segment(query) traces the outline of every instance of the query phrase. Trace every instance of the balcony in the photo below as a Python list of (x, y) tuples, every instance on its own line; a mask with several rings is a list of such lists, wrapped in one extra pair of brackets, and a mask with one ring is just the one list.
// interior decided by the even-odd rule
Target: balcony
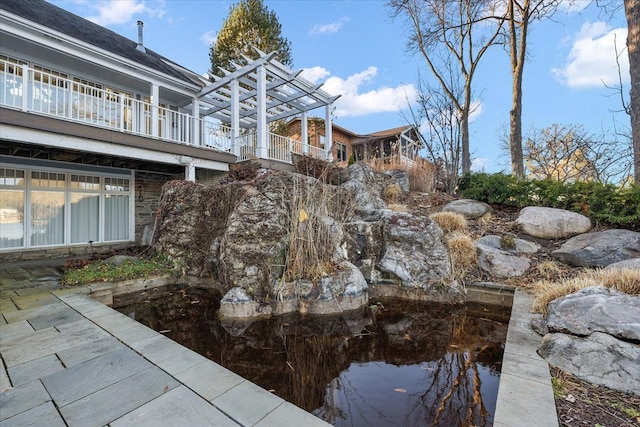
[[(32, 114), (42, 115), (81, 124), (144, 137), (167, 142), (234, 154), (239, 161), (255, 158), (291, 163), (293, 154), (303, 154), (325, 159), (328, 153), (324, 150), (268, 131), (266, 144), (260, 144), (256, 129), (238, 129), (234, 133), (232, 128), (211, 117), (197, 117), (171, 109), (161, 104), (157, 105), (132, 98), (131, 94), (101, 88), (23, 65), (0, 60), (0, 105)], [(233, 134), (239, 135), (234, 139)]]

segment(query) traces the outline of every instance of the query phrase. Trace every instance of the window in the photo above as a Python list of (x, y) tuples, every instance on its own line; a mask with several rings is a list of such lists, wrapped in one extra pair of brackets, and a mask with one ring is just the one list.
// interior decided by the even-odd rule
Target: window
[(9, 248), (20, 247), (24, 245), (25, 222), (24, 221), (25, 183), (25, 171), (23, 170), (0, 168), (0, 249)]
[(345, 144), (341, 143), (337, 142), (339, 143), (336, 143), (337, 151), (337, 160), (340, 161), (347, 161), (347, 147)]
[(90, 241), (95, 242), (126, 241), (132, 238), (133, 211), (132, 204), (133, 183), (131, 178), (120, 176), (70, 172), (51, 169), (22, 169), (0, 165), (0, 250), (20, 248), (59, 246), (71, 244), (86, 244)]

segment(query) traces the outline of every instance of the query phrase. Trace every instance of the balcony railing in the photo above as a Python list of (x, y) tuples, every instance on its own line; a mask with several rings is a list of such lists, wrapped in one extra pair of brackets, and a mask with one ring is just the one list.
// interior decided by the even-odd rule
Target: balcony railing
[[(256, 130), (241, 134), (234, 144), (232, 129), (215, 121), (199, 118), (161, 106), (154, 106), (150, 103), (134, 99), (128, 94), (101, 88), (23, 65), (0, 60), (0, 105), (80, 123), (167, 141), (180, 144), (195, 145), (203, 148), (233, 153), (241, 160), (258, 157), (260, 153)], [(279, 135), (268, 133), (267, 140), (266, 158), (288, 163), (292, 162), (292, 153), (305, 154), (321, 158), (327, 158), (325, 150)]]

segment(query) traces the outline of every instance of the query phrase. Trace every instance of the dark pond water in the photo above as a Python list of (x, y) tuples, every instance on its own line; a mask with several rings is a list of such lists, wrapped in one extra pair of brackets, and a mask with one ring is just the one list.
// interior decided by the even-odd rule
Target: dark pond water
[(156, 330), (336, 426), (492, 426), (509, 311), (501, 307), (473, 305), (451, 305), (397, 301), (377, 301), (362, 310), (340, 316), (318, 317), (285, 316), (250, 323), (221, 323), (216, 316), (219, 297), (202, 290), (184, 289), (169, 292), (162, 298), (127, 306), (119, 310)]

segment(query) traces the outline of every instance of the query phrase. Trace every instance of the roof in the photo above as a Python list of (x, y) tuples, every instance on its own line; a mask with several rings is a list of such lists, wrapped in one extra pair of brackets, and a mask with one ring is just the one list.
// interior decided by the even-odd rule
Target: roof
[(137, 43), (108, 29), (58, 7), (43, 0), (0, 0), (0, 9), (1, 9), (89, 44), (165, 74), (189, 83), (197, 82), (167, 63), (168, 62), (179, 66), (166, 58), (145, 47), (146, 52), (142, 52), (136, 49)]
[[(347, 134), (354, 137), (358, 137), (359, 135), (352, 131), (340, 126), (335, 124), (336, 123), (332, 123), (332, 128), (335, 130), (341, 131), (342, 133)], [(324, 120), (323, 118), (315, 117), (308, 117), (308, 121), (313, 121), (311, 120), (320, 121), (324, 126)], [(301, 117), (294, 117), (289, 123), (289, 124), (294, 122), (297, 121), (301, 121)]]
[(409, 125), (404, 125), (406, 126), (402, 126), (385, 130), (380, 131), (364, 135), (366, 137), (376, 137), (383, 138), (395, 136), (400, 134), (409, 129), (413, 128), (413, 126)]

